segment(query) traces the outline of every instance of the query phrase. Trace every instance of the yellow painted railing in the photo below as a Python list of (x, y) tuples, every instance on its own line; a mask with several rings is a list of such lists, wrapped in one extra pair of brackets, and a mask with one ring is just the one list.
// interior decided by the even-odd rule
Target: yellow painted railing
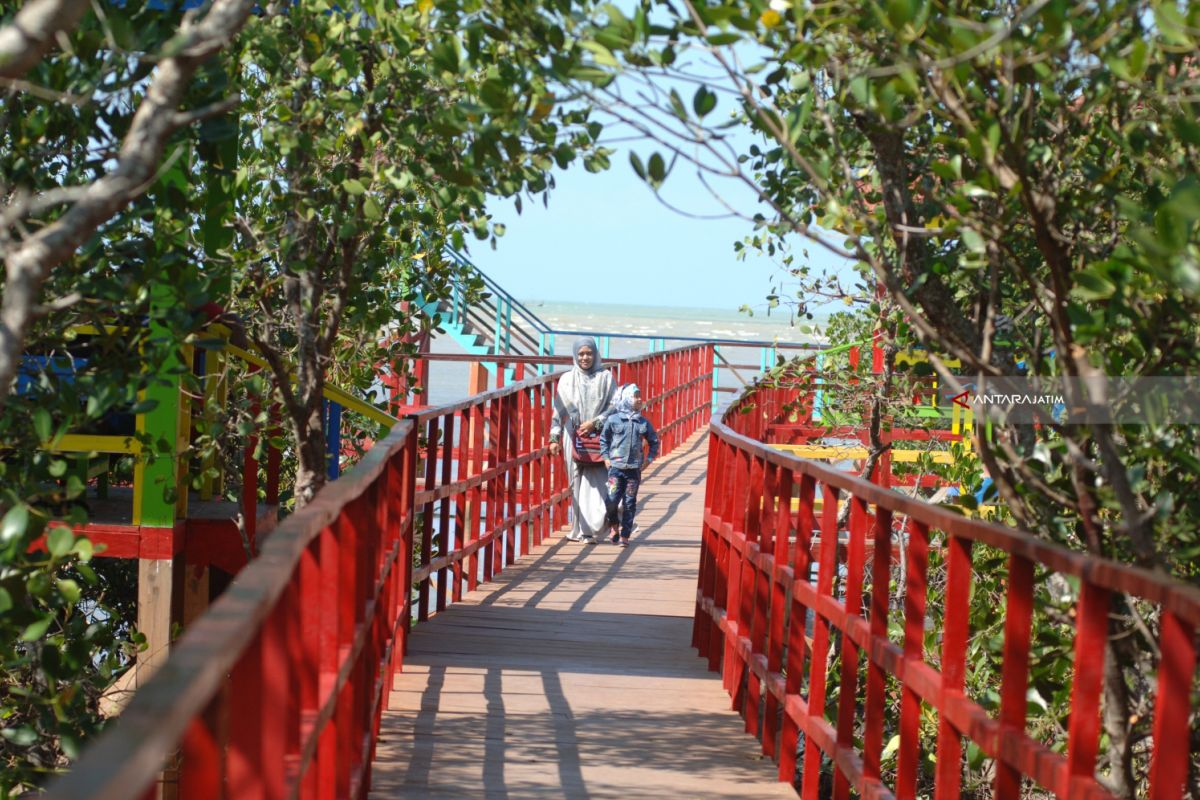
[[(869, 453), (866, 447), (804, 444), (776, 444), (770, 446), (774, 449), (793, 454), (799, 457), (820, 460), (858, 460), (867, 458)], [(896, 463), (916, 463), (926, 451), (918, 450), (899, 450), (894, 448), (890, 451), (892, 461)], [(928, 451), (935, 464), (953, 464), (953, 456), (949, 451)]]

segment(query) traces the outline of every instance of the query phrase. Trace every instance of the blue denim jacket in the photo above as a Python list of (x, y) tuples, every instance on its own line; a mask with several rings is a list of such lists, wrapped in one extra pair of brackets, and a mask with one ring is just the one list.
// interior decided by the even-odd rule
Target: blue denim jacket
[(659, 439), (653, 426), (646, 418), (640, 415), (629, 420), (620, 414), (612, 414), (605, 421), (601, 434), (601, 450), (603, 457), (611, 462), (613, 467), (625, 469), (643, 467), (643, 440), (649, 443), (650, 447), (646, 462), (653, 461), (659, 454)]

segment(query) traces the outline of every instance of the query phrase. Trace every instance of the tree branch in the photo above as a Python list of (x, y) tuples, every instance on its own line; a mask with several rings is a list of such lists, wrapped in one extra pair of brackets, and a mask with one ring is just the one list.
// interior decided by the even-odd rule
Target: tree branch
[(54, 44), (60, 34), (73, 29), (88, 9), (88, 0), (31, 0), (17, 12), (11, 23), (0, 29), (0, 78), (12, 80), (18, 79), (31, 69)]
[(66, 259), (104, 223), (124, 208), (146, 188), (169, 138), (182, 122), (175, 112), (199, 66), (210, 56), (229, 44), (245, 23), (256, 0), (215, 0), (208, 13), (199, 19), (187, 18), (180, 29), (178, 53), (163, 60), (158, 66), (122, 143), (115, 169), (87, 187), (82, 197), (58, 219), (26, 238), (5, 254), (6, 284), (0, 311), (0, 406), (9, 393), (38, 298), (52, 268)]

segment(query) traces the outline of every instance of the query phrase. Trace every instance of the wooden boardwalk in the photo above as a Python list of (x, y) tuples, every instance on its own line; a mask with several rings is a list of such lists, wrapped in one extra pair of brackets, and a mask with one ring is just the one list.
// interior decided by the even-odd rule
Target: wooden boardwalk
[(371, 798), (500, 799), (528, 798), (795, 798), (789, 786), (775, 782), (775, 768), (732, 710), (720, 682), (690, 646), (705, 479), (706, 432), (700, 434), (646, 472), (638, 517), (641, 530), (627, 550), (609, 544), (585, 545), (556, 538), (504, 572), (501, 577), (415, 629), (403, 674), (396, 680), (383, 721), (373, 772)]

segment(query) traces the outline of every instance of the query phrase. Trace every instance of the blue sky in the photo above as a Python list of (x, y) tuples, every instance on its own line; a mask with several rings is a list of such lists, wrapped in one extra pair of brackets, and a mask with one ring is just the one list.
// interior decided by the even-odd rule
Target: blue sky
[[(511, 200), (493, 202), (494, 219), (508, 227), (494, 252), (486, 242), (472, 243), (471, 259), (505, 288), (521, 299), (738, 309), (743, 303), (765, 309), (765, 297), (781, 271), (771, 260), (752, 257), (738, 262), (732, 244), (752, 232), (751, 223), (741, 219), (697, 220), (683, 216), (660, 203), (629, 166), (628, 144), (622, 144), (612, 159), (612, 167), (604, 173), (589, 174), (579, 164), (556, 174), (557, 188), (551, 194), (549, 208), (526, 201), (522, 215), (516, 213)], [(694, 175), (681, 166), (668, 177), (662, 193), (669, 201), (691, 213), (712, 214), (723, 211)], [(744, 189), (728, 186), (723, 192), (744, 212), (754, 213), (754, 198)], [(645, 160), (653, 148), (648, 144), (632, 144)], [(820, 259), (819, 248), (809, 248), (814, 257)], [(822, 264), (835, 265), (832, 258)]]

